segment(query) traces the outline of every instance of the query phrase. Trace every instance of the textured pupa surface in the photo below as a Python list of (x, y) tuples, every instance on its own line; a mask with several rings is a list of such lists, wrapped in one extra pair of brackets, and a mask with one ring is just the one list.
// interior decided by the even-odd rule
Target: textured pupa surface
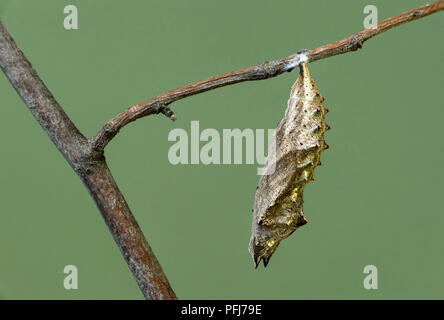
[(303, 212), (303, 196), (304, 186), (313, 179), (314, 168), (320, 164), (320, 158), (321, 152), (329, 147), (325, 142), (324, 136), (329, 127), (325, 122), (325, 116), (328, 111), (323, 105), (324, 98), (320, 94), (314, 82), (311, 78), (306, 63), (301, 63), (299, 76), (292, 87), (285, 115), (276, 129), (268, 149), (268, 153), (264, 168), (265, 174), (261, 176), (256, 192), (253, 212), (252, 231), (249, 249), (256, 268), (262, 259), (265, 266), (281, 242), (301, 226), (308, 222)]

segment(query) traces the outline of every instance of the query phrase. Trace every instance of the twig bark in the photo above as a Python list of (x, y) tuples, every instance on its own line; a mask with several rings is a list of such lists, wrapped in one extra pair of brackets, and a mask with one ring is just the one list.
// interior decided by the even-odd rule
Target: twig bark
[[(117, 186), (107, 166), (102, 152), (98, 152), (92, 149), (90, 143), (79, 131), (71, 121), (42, 81), (3, 25), (0, 20), (0, 67), (39, 123), (68, 162), (84, 183), (98, 207), (106, 223), (137, 282), (142, 292), (147, 299), (175, 299), (176, 297), (163, 271)], [(158, 112), (166, 112), (165, 109), (160, 108)]]
[(81, 179), (93, 198), (136, 280), (144, 296), (148, 299), (177, 299), (165, 275), (115, 182), (105, 161), (103, 150), (122, 127), (137, 119), (148, 115), (161, 113), (173, 120), (177, 118), (168, 106), (173, 102), (203, 92), (245, 81), (259, 80), (271, 78), (293, 69), (302, 61), (310, 62), (359, 49), (366, 40), (391, 28), (410, 21), (421, 18), (444, 9), (444, 0), (439, 0), (388, 19), (371, 28), (363, 30), (345, 39), (309, 51), (304, 50), (283, 59), (265, 62), (261, 64), (199, 81), (172, 90), (129, 108), (106, 123), (98, 133), (90, 139), (86, 139), (75, 126), (51, 94), (0, 21), (0, 67), (34, 116), (73, 169)]
[(306, 59), (311, 62), (360, 49), (365, 41), (396, 26), (430, 15), (444, 9), (444, 0), (440, 0), (411, 10), (385, 20), (370, 28), (365, 29), (346, 38), (308, 51), (302, 50), (297, 53), (282, 59), (271, 61), (266, 61), (260, 64), (209, 78), (188, 84), (173, 90), (169, 91), (143, 102), (132, 106), (116, 116), (106, 123), (102, 128), (91, 140), (93, 148), (97, 150), (102, 150), (124, 126), (138, 119), (158, 112), (157, 105), (162, 105), (167, 106), (174, 102), (187, 97), (218, 88), (246, 81), (261, 80), (271, 78), (292, 70), (302, 61)]

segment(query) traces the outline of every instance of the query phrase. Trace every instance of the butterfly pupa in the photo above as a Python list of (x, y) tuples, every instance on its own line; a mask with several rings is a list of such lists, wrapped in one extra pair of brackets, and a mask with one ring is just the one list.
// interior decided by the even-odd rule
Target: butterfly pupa
[(292, 234), (295, 230), (308, 222), (303, 212), (303, 196), (304, 186), (309, 182), (314, 179), (313, 174), (315, 167), (320, 164), (320, 156), (322, 151), (328, 148), (323, 136), (329, 127), (325, 122), (325, 116), (328, 111), (323, 106), (324, 99), (320, 94), (313, 80), (311, 78), (307, 65), (304, 61), (300, 66), (299, 76), (291, 89), (290, 96), (285, 114), (276, 129), (270, 143), (264, 167), (265, 174), (261, 176), (256, 192), (253, 211), (252, 231), (249, 250), (256, 268), (262, 259), (265, 267), (268, 263), (270, 258), (277, 248), (282, 240)]

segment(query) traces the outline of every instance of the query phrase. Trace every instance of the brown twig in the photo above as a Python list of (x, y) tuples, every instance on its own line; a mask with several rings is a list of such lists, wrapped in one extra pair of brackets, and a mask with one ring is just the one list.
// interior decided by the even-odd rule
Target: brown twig
[[(84, 183), (98, 207), (105, 221), (133, 274), (142, 292), (147, 299), (175, 299), (176, 297), (163, 271), (117, 186), (108, 168), (102, 153), (92, 149), (89, 142), (79, 131), (71, 121), (45, 85), (3, 25), (0, 20), (0, 67), (39, 123), (68, 162)], [(161, 105), (158, 112), (168, 112)]]
[(166, 106), (181, 99), (207, 91), (241, 82), (248, 81), (261, 80), (271, 78), (293, 69), (306, 57), (309, 63), (336, 55), (358, 50), (362, 46), (364, 42), (373, 37), (394, 27), (429, 15), (444, 9), (444, 0), (440, 0), (411, 10), (385, 20), (370, 28), (365, 29), (342, 40), (319, 47), (309, 51), (302, 50), (295, 54), (279, 60), (267, 61), (257, 65), (194, 82), (164, 93), (146, 101), (132, 106), (128, 109), (119, 114), (105, 124), (102, 128), (91, 140), (92, 147), (97, 150), (101, 151), (124, 126), (142, 117), (157, 113), (157, 105), (160, 104)]
[(175, 299), (176, 297), (168, 281), (114, 180), (104, 159), (103, 150), (122, 127), (137, 119), (148, 115), (161, 113), (173, 120), (177, 118), (168, 106), (173, 102), (195, 94), (244, 81), (261, 80), (277, 76), (296, 67), (302, 61), (310, 62), (336, 55), (356, 50), (368, 39), (393, 27), (428, 15), (444, 9), (444, 0), (441, 0), (409, 11), (383, 21), (373, 28), (366, 29), (340, 41), (308, 51), (301, 51), (286, 58), (269, 62), (195, 82), (167, 92), (142, 103), (132, 106), (106, 123), (96, 135), (88, 140), (78, 130), (51, 94), (0, 21), (0, 67), (39, 123), (68, 162), (84, 183), (98, 207), (106, 223), (146, 299)]

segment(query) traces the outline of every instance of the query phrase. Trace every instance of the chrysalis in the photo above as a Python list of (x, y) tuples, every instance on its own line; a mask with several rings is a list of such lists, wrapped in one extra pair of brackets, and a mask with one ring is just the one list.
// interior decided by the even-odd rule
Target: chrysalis
[(329, 147), (325, 142), (324, 137), (325, 131), (330, 128), (325, 122), (325, 116), (328, 111), (322, 104), (324, 100), (310, 76), (306, 63), (302, 62), (300, 66), (300, 74), (292, 87), (285, 115), (276, 129), (268, 150), (268, 154), (265, 164), (265, 174), (261, 176), (256, 192), (253, 213), (252, 232), (249, 249), (256, 268), (262, 259), (266, 267), (270, 258), (281, 242), (298, 228), (308, 222), (303, 211), (303, 190), (305, 185), (312, 180), (315, 167), (320, 164), (320, 158), (321, 152)]

